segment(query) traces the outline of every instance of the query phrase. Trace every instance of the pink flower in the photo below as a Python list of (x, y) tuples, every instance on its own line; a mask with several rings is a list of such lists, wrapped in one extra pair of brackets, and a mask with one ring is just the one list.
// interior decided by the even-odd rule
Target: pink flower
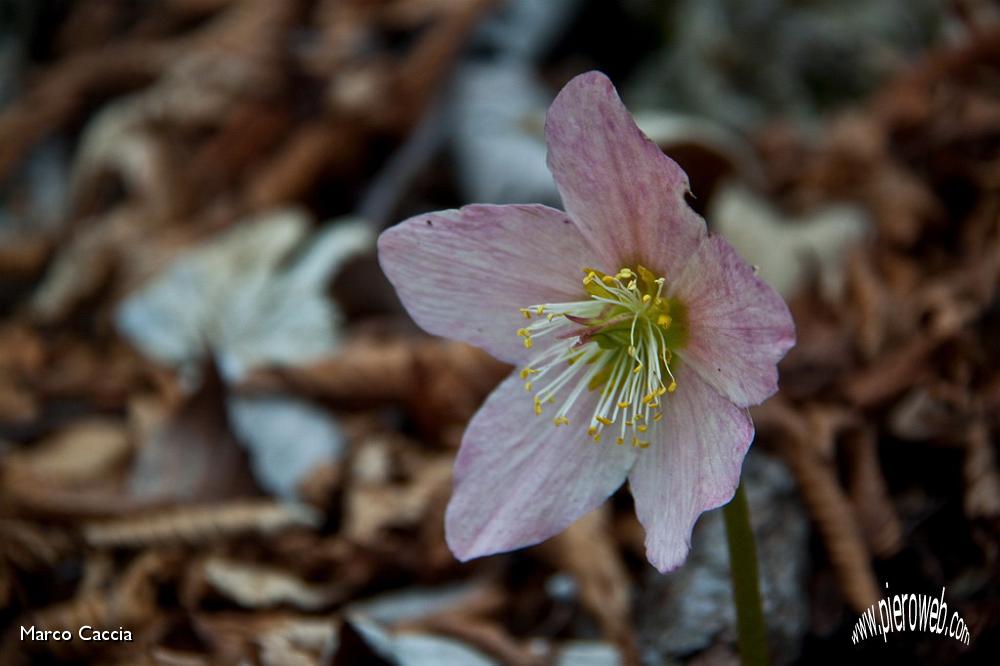
[(686, 559), (694, 523), (700, 514), (732, 499), (754, 430), (746, 407), (763, 401), (777, 391), (777, 363), (794, 343), (794, 325), (784, 302), (721, 237), (708, 235), (704, 221), (684, 201), (689, 185), (685, 173), (638, 129), (607, 77), (594, 71), (572, 79), (553, 102), (545, 122), (549, 163), (567, 212), (540, 205), (478, 205), (416, 216), (384, 232), (378, 242), (381, 265), (413, 319), (431, 333), (469, 342), (518, 367), (488, 398), (467, 427), (455, 467), (455, 488), (446, 515), (446, 537), (454, 554), (463, 560), (535, 544), (559, 532), (597, 507), (628, 478), (639, 519), (645, 527), (648, 559), (660, 571), (672, 570)]

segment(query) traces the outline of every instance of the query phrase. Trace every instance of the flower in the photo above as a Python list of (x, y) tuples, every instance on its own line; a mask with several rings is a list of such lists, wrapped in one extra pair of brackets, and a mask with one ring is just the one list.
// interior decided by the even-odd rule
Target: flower
[(600, 504), (627, 479), (646, 535), (648, 560), (660, 571), (672, 570), (685, 560), (694, 523), (700, 514), (732, 499), (754, 430), (747, 409), (777, 391), (777, 363), (794, 343), (794, 326), (783, 299), (762, 281), (722, 237), (709, 235), (703, 220), (683, 200), (689, 185), (685, 173), (638, 129), (606, 75), (592, 71), (570, 80), (549, 108), (545, 128), (549, 164), (567, 212), (540, 205), (475, 205), (413, 217), (382, 233), (378, 243), (380, 263), (412, 318), (427, 331), (476, 345), (518, 368), (491, 394), (467, 427), (455, 466), (455, 488), (446, 513), (446, 535), (451, 550), (462, 560), (527, 546), (551, 537)]

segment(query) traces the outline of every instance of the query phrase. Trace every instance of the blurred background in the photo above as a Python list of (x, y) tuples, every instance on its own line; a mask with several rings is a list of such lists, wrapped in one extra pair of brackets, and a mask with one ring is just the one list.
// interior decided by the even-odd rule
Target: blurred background
[[(744, 467), (759, 550), (772, 656), (777, 664), (996, 663), (1000, 652), (1000, 471), (997, 454), (1000, 401), (1000, 10), (978, 0), (0, 0), (0, 664), (51, 663), (153, 664), (737, 664), (724, 531), (717, 511), (701, 517), (688, 563), (663, 577), (644, 561), (643, 535), (625, 490), (563, 534), (535, 548), (460, 565), (443, 542), (443, 521), (454, 457), (467, 419), (509, 369), (472, 348), (422, 335), (401, 310), (374, 257), (377, 232), (409, 215), (474, 202), (560, 202), (544, 163), (543, 114), (560, 86), (580, 72), (598, 68), (610, 75), (643, 129), (691, 175), (694, 206), (790, 301), (800, 341), (781, 366), (781, 393), (753, 412), (759, 436)], [(851, 643), (853, 623), (889, 584), (888, 593), (944, 594), (970, 627), (971, 644), (917, 631)], [(132, 632), (132, 642), (21, 641), (20, 626), (76, 631), (81, 625)]]

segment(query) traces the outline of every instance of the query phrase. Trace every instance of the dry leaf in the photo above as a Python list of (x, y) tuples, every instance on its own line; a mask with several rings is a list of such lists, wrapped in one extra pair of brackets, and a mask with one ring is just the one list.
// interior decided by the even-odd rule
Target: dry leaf
[(128, 518), (112, 521), (87, 522), (82, 529), (84, 538), (88, 545), (98, 548), (144, 547), (153, 545), (196, 544), (219, 540), (242, 534), (267, 536), (295, 527), (317, 527), (321, 519), (312, 509), (295, 504), (248, 500), (201, 507), (190, 507), (140, 513)]
[(202, 565), (205, 578), (218, 592), (245, 608), (256, 609), (287, 605), (306, 611), (315, 611), (329, 606), (343, 597), (345, 591), (337, 585), (322, 586), (307, 583), (281, 569), (216, 557), (207, 559)]

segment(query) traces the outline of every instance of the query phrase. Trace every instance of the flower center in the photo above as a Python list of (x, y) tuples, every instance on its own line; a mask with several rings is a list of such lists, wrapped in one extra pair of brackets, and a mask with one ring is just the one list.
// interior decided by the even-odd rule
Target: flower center
[(678, 387), (671, 366), (675, 362), (673, 351), (686, 343), (686, 311), (682, 303), (665, 295), (665, 280), (640, 265), (633, 268), (623, 268), (612, 276), (587, 267), (582, 283), (589, 297), (581, 301), (532, 305), (520, 310), (531, 323), (517, 331), (527, 349), (533, 349), (538, 341), (539, 352), (520, 373), (527, 391), (533, 395), (535, 413), (541, 416), (547, 404), (558, 404), (553, 419), (554, 426), (568, 425), (571, 407), (587, 391), (602, 391), (588, 426), (588, 434), (599, 443), (605, 430), (615, 433), (615, 443), (621, 445), (628, 441), (636, 448), (646, 448), (651, 440), (648, 433), (662, 418), (661, 401)]

